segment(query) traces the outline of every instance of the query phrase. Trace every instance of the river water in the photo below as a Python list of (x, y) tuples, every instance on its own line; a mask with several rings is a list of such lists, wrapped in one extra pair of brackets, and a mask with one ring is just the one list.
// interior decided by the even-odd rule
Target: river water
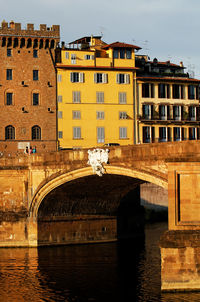
[(21, 302), (25, 301), (30, 302), (49, 301), (84, 302), (88, 301), (99, 302), (116, 301), (125, 302), (147, 302), (156, 301), (160, 302), (181, 301), (200, 301), (200, 293), (160, 293), (160, 254), (158, 246), (158, 241), (161, 234), (167, 227), (167, 223), (156, 223), (145, 227), (145, 242), (134, 241), (123, 243), (110, 243), (102, 244), (84, 245), (38, 248), (14, 248), (0, 249), (0, 301), (7, 302)]

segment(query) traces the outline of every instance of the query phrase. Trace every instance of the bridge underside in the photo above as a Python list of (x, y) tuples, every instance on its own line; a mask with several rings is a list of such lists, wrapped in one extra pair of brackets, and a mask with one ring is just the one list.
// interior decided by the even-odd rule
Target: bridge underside
[(143, 181), (129, 177), (125, 177), (117, 175), (105, 175), (101, 177), (94, 175), (73, 180), (62, 185), (51, 191), (43, 200), (38, 211), (38, 245), (70, 244), (75, 243), (93, 242), (112, 241), (121, 238), (129, 238), (143, 233), (144, 215), (140, 202), (139, 186)]

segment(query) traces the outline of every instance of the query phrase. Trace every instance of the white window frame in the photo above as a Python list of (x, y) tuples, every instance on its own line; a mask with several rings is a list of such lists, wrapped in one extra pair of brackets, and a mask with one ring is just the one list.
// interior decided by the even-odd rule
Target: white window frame
[(57, 80), (58, 82), (62, 82), (62, 75), (60, 74), (57, 75)]
[(77, 82), (83, 83), (84, 81), (84, 73), (80, 72), (71, 72), (70, 75), (70, 81), (73, 83), (79, 83)]
[[(130, 75), (129, 74), (119, 73), (116, 75), (116, 82), (119, 84), (130, 84)], [(123, 81), (122, 79), (123, 77)]]
[(96, 111), (96, 119), (101, 119), (102, 121), (105, 117), (105, 115), (104, 111)]
[(71, 54), (71, 64), (76, 64), (76, 54)]
[(104, 83), (108, 83), (108, 74), (104, 73), (95, 73), (94, 76), (94, 82), (98, 84)]
[(58, 95), (58, 99), (57, 97), (58, 103), (62, 103), (62, 95)]
[(105, 128), (103, 127), (97, 127), (97, 143), (104, 143), (105, 141)]
[(96, 102), (99, 103), (104, 103), (104, 92), (100, 91), (97, 91), (96, 94)]
[(81, 127), (73, 127), (73, 139), (81, 139)]
[(119, 104), (127, 104), (127, 93), (125, 92), (119, 92), (118, 95)]
[(119, 139), (127, 139), (127, 127), (119, 127)]
[(75, 103), (81, 103), (81, 92), (79, 91), (72, 91), (72, 102)]
[(75, 110), (77, 111), (72, 111), (72, 119), (81, 119), (81, 111), (79, 110)]
[(62, 111), (58, 111), (58, 119), (62, 119), (63, 117), (63, 112)]
[(127, 112), (121, 111), (119, 113), (119, 119), (122, 120), (123, 118), (123, 120), (128, 118)]
[(63, 138), (63, 131), (58, 131), (58, 138), (61, 139)]

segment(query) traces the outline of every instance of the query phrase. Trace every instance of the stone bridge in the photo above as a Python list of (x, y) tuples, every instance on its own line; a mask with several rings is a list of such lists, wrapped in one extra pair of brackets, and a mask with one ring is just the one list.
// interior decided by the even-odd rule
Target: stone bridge
[[(169, 207), (168, 213), (169, 219), (168, 230), (162, 237), (160, 241), (162, 264), (162, 290), (200, 289), (199, 269), (200, 265), (200, 193), (199, 189), (200, 173), (200, 141), (186, 141), (184, 142), (162, 143), (109, 147), (109, 163), (104, 165), (105, 173), (102, 177), (95, 176), (90, 165), (88, 165), (88, 150), (69, 150), (49, 153), (0, 158), (0, 247), (30, 246), (29, 247), (37, 246), (40, 235), (38, 231), (40, 223), (39, 215), (40, 209), (44, 208), (48, 209), (48, 204), (51, 199), (51, 206), (56, 203), (54, 192), (67, 184), (75, 183), (71, 188), (75, 193), (79, 188), (80, 180), (85, 180), (84, 186), (88, 185), (90, 177), (96, 180), (88, 186), (98, 185), (99, 180), (104, 179), (104, 185), (101, 190), (114, 194), (117, 190), (124, 193), (134, 188), (139, 182), (149, 182), (168, 189)], [(79, 228), (78, 223), (82, 228), (83, 217), (80, 216), (75, 224), (69, 217), (68, 224), (73, 233)], [(49, 236), (50, 223), (55, 217), (45, 217), (42, 226)], [(107, 227), (113, 227), (112, 216), (108, 220), (106, 227), (102, 224), (102, 237)], [(66, 227), (63, 217), (59, 217), (56, 227), (62, 228)], [(96, 224), (95, 220), (90, 217), (88, 221), (90, 226)], [(55, 243), (52, 237), (47, 241)]]

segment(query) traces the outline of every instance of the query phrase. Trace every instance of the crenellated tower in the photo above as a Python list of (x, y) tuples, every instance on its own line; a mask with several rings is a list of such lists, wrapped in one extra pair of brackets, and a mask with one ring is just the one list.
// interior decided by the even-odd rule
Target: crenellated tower
[(45, 24), (41, 24), (39, 30), (34, 29), (34, 24), (27, 24), (26, 30), (21, 28), (21, 23), (16, 23), (12, 21), (9, 23), (3, 21), (0, 28), (0, 108), (1, 112), (0, 119), (0, 151), (9, 153), (14, 152), (22, 152), (26, 146), (36, 146), (38, 152), (47, 150), (49, 151), (56, 150), (57, 133), (56, 124), (56, 83), (55, 60), (55, 50), (60, 40), (60, 25), (54, 25), (48, 28)]

